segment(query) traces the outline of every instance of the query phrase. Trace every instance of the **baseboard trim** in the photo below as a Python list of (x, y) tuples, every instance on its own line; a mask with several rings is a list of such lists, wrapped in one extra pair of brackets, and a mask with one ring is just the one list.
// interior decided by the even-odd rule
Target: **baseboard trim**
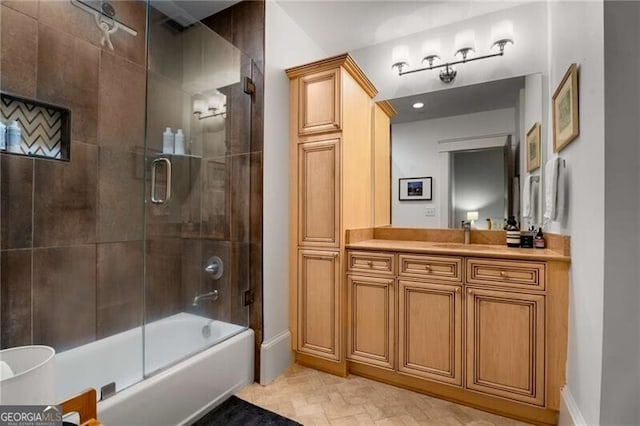
[(587, 425), (585, 420), (581, 413), (579, 408), (568, 387), (564, 386), (561, 392), (561, 400), (559, 417), (558, 426), (585, 426)]
[(291, 347), (291, 334), (289, 330), (285, 330), (267, 341), (263, 342), (261, 346), (260, 373), (260, 384), (264, 385), (268, 384), (285, 371), (294, 361), (294, 356)]

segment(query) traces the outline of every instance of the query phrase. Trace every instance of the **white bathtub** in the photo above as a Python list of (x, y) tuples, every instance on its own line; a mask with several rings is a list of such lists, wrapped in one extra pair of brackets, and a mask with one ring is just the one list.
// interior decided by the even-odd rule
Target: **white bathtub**
[[(94, 387), (99, 393), (102, 386), (115, 381), (118, 394), (98, 403), (98, 416), (106, 426), (155, 426), (183, 424), (197, 418), (217, 403), (253, 381), (253, 367), (254, 339), (252, 330), (246, 330), (242, 327), (186, 313), (181, 313), (146, 325), (144, 335), (141, 327), (84, 345), (56, 355), (57, 381), (57, 400), (66, 398), (88, 387)], [(145, 342), (144, 358), (147, 378), (143, 380), (143, 337)], [(207, 337), (203, 336), (202, 329), (208, 324), (212, 333)], [(169, 367), (175, 360), (183, 360)]]

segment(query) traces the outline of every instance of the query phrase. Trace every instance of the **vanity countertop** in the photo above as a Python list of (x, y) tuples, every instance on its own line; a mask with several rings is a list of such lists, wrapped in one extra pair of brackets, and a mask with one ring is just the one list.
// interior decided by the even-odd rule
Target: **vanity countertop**
[(552, 260), (570, 262), (570, 257), (549, 249), (510, 248), (505, 245), (479, 244), (469, 244), (446, 242), (414, 241), (402, 240), (378, 239), (369, 239), (361, 241), (350, 243), (346, 245), (346, 249), (357, 250), (364, 250), (406, 252), (429, 254), (448, 255), (455, 255), (472, 257), (506, 258), (524, 260), (540, 260), (545, 261)]

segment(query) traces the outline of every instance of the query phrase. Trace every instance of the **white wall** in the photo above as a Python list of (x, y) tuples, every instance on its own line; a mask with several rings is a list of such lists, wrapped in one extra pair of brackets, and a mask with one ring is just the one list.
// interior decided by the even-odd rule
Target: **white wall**
[[(547, 111), (545, 103), (543, 100), (543, 78), (542, 74), (535, 74), (525, 76), (525, 87), (522, 91), (522, 108), (521, 115), (522, 123), (519, 130), (521, 143), (520, 150), (520, 193), (525, 196), (522, 190), (524, 185), (524, 178), (529, 175), (538, 176), (539, 180), (537, 183), (533, 183), (533, 192), (532, 199), (535, 204), (532, 208), (534, 213), (531, 219), (523, 219), (521, 229), (527, 229), (532, 225), (537, 227), (541, 225), (542, 221), (542, 190), (544, 182), (543, 177), (541, 172), (544, 166), (545, 158), (544, 156), (547, 138), (547, 132), (543, 129), (547, 129), (546, 113)], [(527, 155), (526, 134), (536, 122), (541, 122), (541, 168), (530, 173), (527, 170)]]
[[(603, 1), (581, 1), (577, 2), (549, 2), (549, 100), (571, 62), (579, 63), (580, 99), (580, 136), (558, 154), (566, 160), (567, 192), (565, 215), (559, 222), (551, 223), (546, 230), (571, 236), (571, 248), (569, 338), (567, 376), (568, 382), (567, 389), (588, 425), (600, 424), (600, 400), (601, 396), (603, 311), (605, 194), (604, 189), (604, 56)], [(546, 159), (552, 155), (552, 126), (547, 126)], [(549, 111), (548, 122), (551, 123), (551, 111)]]
[[(547, 30), (546, 6), (544, 2), (531, 2), (524, 5), (514, 7), (453, 24), (429, 30), (391, 41), (355, 50), (350, 53), (379, 90), (378, 99), (388, 99), (431, 91), (540, 72), (546, 72), (547, 64), (545, 35)], [(461, 30), (470, 29), (475, 30), (477, 51), (477, 55), (490, 53), (490, 40), (491, 26), (503, 20), (511, 20), (514, 25), (514, 34), (515, 44), (506, 46), (506, 54), (502, 57), (458, 65), (458, 74), (453, 83), (447, 84), (441, 82), (438, 77), (438, 71), (427, 71), (410, 75), (400, 76), (391, 68), (391, 52), (394, 46), (404, 44), (409, 45), (415, 68), (419, 63), (422, 42), (429, 39), (440, 39), (443, 62), (455, 60), (453, 45), (455, 34)]]
[(640, 152), (639, 145), (640, 129), (638, 118), (640, 107), (640, 64), (637, 59), (638, 47), (637, 43), (640, 38), (640, 2), (604, 2), (605, 78), (605, 162), (604, 166), (605, 204), (604, 307), (602, 381), (602, 392), (600, 408), (600, 424), (640, 425), (640, 320), (639, 251), (640, 237)]
[[(449, 205), (448, 184), (448, 153), (440, 153), (439, 141), (478, 138), (485, 136), (503, 134), (514, 134), (516, 115), (514, 108), (498, 110), (392, 125), (391, 173), (392, 224), (396, 226), (417, 227), (448, 227), (447, 209)], [(426, 177), (433, 176), (433, 186), (432, 201), (398, 201), (398, 179), (408, 177)], [(426, 217), (426, 207), (436, 207), (435, 217)]]
[(262, 354), (261, 384), (268, 383), (285, 369), (291, 361), (288, 309), (288, 298), (289, 290), (288, 275), (289, 261), (288, 238), (289, 138), (289, 81), (284, 71), (287, 68), (320, 59), (327, 56), (292, 19), (274, 1), (267, 1), (265, 5), (266, 10), (265, 37), (265, 100), (264, 123), (264, 151), (263, 260), (263, 302), (264, 330)]

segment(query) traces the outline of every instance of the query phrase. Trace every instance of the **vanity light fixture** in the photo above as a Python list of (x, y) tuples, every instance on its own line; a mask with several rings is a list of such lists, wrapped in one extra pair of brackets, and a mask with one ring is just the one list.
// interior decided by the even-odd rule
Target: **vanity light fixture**
[(396, 69), (399, 76), (417, 72), (441, 68), (439, 76), (444, 83), (451, 83), (455, 78), (458, 72), (453, 66), (460, 64), (504, 55), (504, 50), (507, 43), (514, 44), (513, 29), (513, 25), (511, 21), (504, 21), (494, 25), (491, 31), (492, 48), (498, 46), (499, 52), (475, 57), (470, 57), (471, 53), (475, 52), (475, 33), (471, 30), (467, 30), (456, 34), (454, 42), (455, 48), (455, 56), (460, 55), (461, 59), (454, 61), (441, 64), (433, 64), (440, 59), (440, 40), (429, 40), (423, 43), (422, 50), (422, 64), (427, 66), (415, 69), (410, 69), (409, 60), (410, 55), (408, 46), (402, 45), (394, 47), (392, 51), (392, 69)]

